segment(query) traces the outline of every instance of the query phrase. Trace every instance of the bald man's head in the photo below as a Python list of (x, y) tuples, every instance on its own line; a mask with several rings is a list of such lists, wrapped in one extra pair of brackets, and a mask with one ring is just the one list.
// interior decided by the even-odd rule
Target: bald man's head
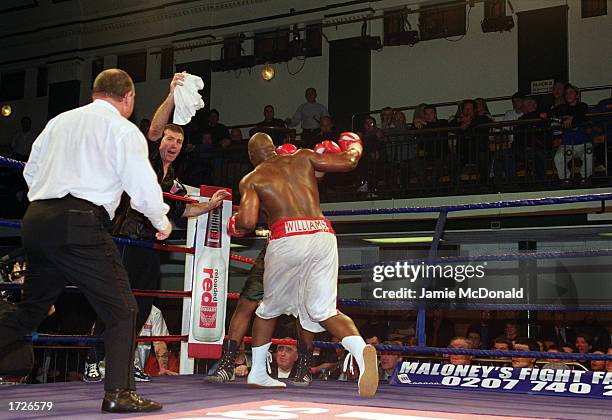
[(258, 132), (253, 135), (250, 139), (248, 143), (248, 152), (251, 163), (255, 166), (268, 159), (276, 154), (274, 144), (270, 136), (264, 133)]
[(133, 82), (129, 74), (122, 70), (118, 69), (107, 69), (98, 74), (94, 82), (92, 90), (92, 96), (105, 96), (113, 99), (119, 101), (129, 93), (135, 90)]

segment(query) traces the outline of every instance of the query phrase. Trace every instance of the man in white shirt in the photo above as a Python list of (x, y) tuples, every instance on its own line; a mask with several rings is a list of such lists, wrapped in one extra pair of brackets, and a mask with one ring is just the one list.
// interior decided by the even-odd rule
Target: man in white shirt
[[(185, 74), (177, 73), (172, 80), (169, 93), (154, 115), (148, 134), (150, 142), (149, 159), (162, 191), (178, 195), (186, 195), (186, 188), (176, 179), (173, 164), (181, 150), (184, 138), (183, 127), (168, 122), (174, 108), (174, 90), (185, 78)], [(138, 247), (123, 244), (118, 246), (122, 264), (126, 268), (131, 289), (158, 290), (161, 278), (159, 251), (155, 249)], [(129, 194), (123, 194), (120, 204), (116, 209), (112, 232), (113, 235), (141, 241), (151, 242), (155, 240), (156, 228), (143, 212), (131, 205)], [(231, 194), (221, 190), (216, 192), (207, 203), (187, 203), (176, 200), (168, 200), (169, 209), (168, 217), (176, 221), (182, 217), (196, 217), (219, 206)], [(89, 353), (86, 360), (83, 378), (85, 382), (98, 382), (102, 380), (97, 362), (105, 357), (104, 346), (97, 344)], [(136, 300), (138, 307), (138, 315), (135, 329), (140, 332), (153, 306), (154, 297), (138, 296)], [(93, 335), (101, 337), (104, 332), (104, 322), (99, 316), (93, 330)], [(151, 381), (149, 377), (135, 364), (135, 381)]]
[(503, 121), (514, 121), (519, 119), (523, 114), (523, 96), (518, 92), (512, 95), (512, 105), (513, 109), (506, 111), (502, 120)]
[(309, 87), (305, 92), (305, 97), (307, 101), (299, 106), (295, 112), (292, 118), (289, 118), (285, 121), (289, 127), (294, 127), (301, 123), (302, 131), (302, 141), (307, 145), (317, 133), (319, 129), (319, 124), (321, 116), (329, 116), (329, 113), (326, 107), (316, 101), (317, 93), (315, 88)]
[[(137, 349), (137, 357), (140, 368), (144, 371), (146, 362), (150, 356), (151, 345), (153, 347), (159, 367), (159, 375), (163, 375), (174, 376), (179, 374), (169, 369), (169, 352), (166, 342), (162, 341), (147, 342), (139, 342)], [(149, 315), (139, 335), (141, 336), (156, 337), (168, 336), (169, 332), (163, 315), (160, 309), (153, 305)]]
[(124, 190), (130, 195), (132, 206), (146, 216), (157, 230), (157, 239), (162, 240), (170, 235), (172, 227), (166, 215), (169, 207), (163, 202), (162, 192), (148, 158), (146, 141), (139, 128), (127, 120), (134, 109), (135, 91), (131, 77), (122, 70), (111, 69), (101, 72), (95, 79), (92, 91), (93, 103), (63, 113), (52, 119), (35, 141), (23, 174), (29, 188), (28, 198), (31, 202), (22, 222), (22, 239), (30, 267), (24, 286), (24, 298), (14, 313), (0, 321), (0, 350), (34, 330), (45, 318), (48, 310), (68, 282), (77, 285), (106, 325), (105, 342), (107, 357), (105, 388), (102, 412), (138, 412), (160, 410), (161, 404), (136, 395), (132, 368), (135, 346), (137, 306), (118, 252), (108, 229)]
[[(516, 170), (516, 163), (515, 165), (516, 154), (520, 155), (524, 151), (515, 150), (514, 145), (514, 135), (506, 133), (512, 133), (514, 127), (503, 127), (504, 134), (492, 137), (498, 142), (495, 146), (496, 151), (492, 157), (490, 176), (493, 178), (498, 178), (502, 176), (507, 180), (515, 176)], [(518, 91), (512, 95), (512, 109), (506, 111), (501, 121), (517, 121), (523, 114), (523, 96)]]

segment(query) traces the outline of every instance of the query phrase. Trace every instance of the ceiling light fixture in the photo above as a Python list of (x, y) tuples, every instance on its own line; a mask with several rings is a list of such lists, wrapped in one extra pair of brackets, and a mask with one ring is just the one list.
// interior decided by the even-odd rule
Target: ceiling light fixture
[(273, 66), (268, 63), (266, 63), (261, 72), (261, 77), (262, 75), (263, 80), (268, 81), (272, 80), (275, 76), (275, 70)]
[(1, 111), (0, 111), (2, 116), (7, 118), (11, 116), (12, 112), (12, 108), (11, 105), (6, 104), (1, 107)]

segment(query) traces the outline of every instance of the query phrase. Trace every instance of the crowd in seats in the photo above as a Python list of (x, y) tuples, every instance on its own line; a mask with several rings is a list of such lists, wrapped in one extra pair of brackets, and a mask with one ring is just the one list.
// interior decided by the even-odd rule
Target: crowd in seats
[(550, 184), (589, 181), (594, 172), (607, 175), (607, 141), (610, 136), (610, 116), (587, 118), (587, 113), (611, 112), (612, 99), (604, 100), (592, 108), (579, 100), (579, 91), (574, 85), (557, 82), (550, 97), (524, 96), (517, 92), (512, 98), (512, 108), (496, 121), (483, 98), (467, 99), (460, 103), (455, 114), (448, 120), (438, 118), (436, 107), (424, 104), (415, 107), (411, 124), (407, 124), (404, 112), (387, 107), (381, 110), (379, 128), (373, 115), (365, 117), (360, 133), (371, 149), (365, 164), (368, 168), (365, 181), (370, 185), (362, 191), (375, 193), (379, 190), (399, 190), (426, 185), (445, 185), (455, 190), (468, 182), (481, 186), (518, 184), (527, 181), (542, 185), (545, 180)]
[[(605, 183), (610, 172), (607, 166), (610, 157), (607, 145), (610, 138), (612, 116), (606, 115), (598, 117), (586, 114), (612, 112), (612, 97), (590, 107), (580, 100), (580, 90), (568, 83), (556, 82), (549, 96), (527, 96), (519, 93), (513, 94), (511, 108), (501, 116), (493, 116), (484, 98), (467, 99), (458, 104), (456, 112), (448, 119), (441, 118), (435, 106), (423, 103), (416, 106), (409, 118), (403, 110), (386, 107), (381, 110), (378, 122), (374, 115), (365, 116), (356, 130), (365, 142), (365, 153), (355, 174), (329, 176), (321, 186), (323, 200), (329, 197), (339, 198), (337, 191), (352, 191), (356, 198), (375, 198), (382, 193), (393, 196), (407, 196), (433, 190), (454, 193), (476, 188), (483, 193), (487, 187), (504, 188), (515, 186), (528, 189), (546, 186), (590, 182), (595, 175)], [(317, 90), (311, 87), (305, 91), (305, 100), (290, 118), (277, 118), (273, 104), (263, 107), (263, 119), (247, 131), (237, 127), (230, 128), (222, 122), (220, 110), (210, 109), (205, 120), (198, 114), (186, 128), (186, 144), (175, 162), (175, 172), (183, 182), (194, 185), (205, 184), (237, 186), (239, 181), (251, 168), (246, 151), (246, 139), (259, 130), (270, 134), (276, 144), (290, 143), (309, 148), (324, 140), (336, 140), (341, 132), (353, 128), (337, 126), (325, 105), (317, 102)], [(10, 157), (26, 161), (35, 136), (29, 117), (23, 117), (20, 129), (13, 138)], [(25, 183), (14, 177), (2, 182), (21, 210), (27, 205)], [(138, 123), (143, 133), (147, 132), (151, 120), (143, 119)]]
[[(552, 318), (534, 322), (530, 325), (531, 337), (527, 337), (527, 327), (515, 311), (506, 312), (480, 311), (477, 319), (461, 328), (450, 318), (451, 313), (437, 308), (431, 311), (426, 323), (427, 346), (458, 349), (474, 349), (507, 351), (594, 354), (612, 354), (612, 323), (606, 329), (597, 319), (597, 314), (592, 312), (572, 314), (573, 318), (582, 317), (581, 321), (567, 322), (565, 312), (552, 312)], [(571, 369), (612, 372), (612, 361), (589, 361), (578, 358), (574, 360), (517, 356), (511, 357), (486, 357), (467, 355), (444, 354), (422, 355), (386, 349), (379, 351), (379, 375), (381, 382), (389, 380), (397, 363), (403, 360), (437, 361), (457, 365), (475, 364), (521, 368)], [(372, 316), (359, 328), (367, 344), (415, 347), (417, 343), (414, 321), (407, 321), (404, 315), (400, 321), (385, 322)], [(311, 370), (315, 379), (323, 380), (356, 381), (360, 374), (355, 362), (344, 349), (316, 348)], [(297, 346), (282, 344), (271, 348), (269, 374), (276, 378), (290, 378), (297, 360)], [(295, 337), (292, 319), (274, 333), (287, 339)], [(316, 335), (315, 340), (338, 343), (338, 339), (326, 333)], [(246, 376), (249, 368), (245, 366), (240, 376)], [(247, 356), (239, 356), (241, 361), (248, 360)], [(463, 328), (466, 334), (457, 334)], [(506, 316), (513, 316), (508, 319), (500, 319)]]

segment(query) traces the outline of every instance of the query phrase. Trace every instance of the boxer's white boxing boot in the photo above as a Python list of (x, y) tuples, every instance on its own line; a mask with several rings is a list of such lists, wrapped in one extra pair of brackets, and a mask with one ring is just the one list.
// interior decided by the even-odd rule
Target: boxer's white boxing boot
[(341, 343), (351, 354), (355, 359), (358, 365), (360, 373), (358, 383), (359, 395), (362, 397), (373, 397), (376, 393), (378, 385), (378, 367), (376, 350), (372, 345), (367, 345), (361, 336), (347, 336), (342, 339)]
[(247, 378), (247, 383), (249, 387), (282, 388), (286, 387), (286, 384), (270, 377), (267, 372), (266, 365), (268, 355), (268, 351), (271, 343), (266, 344), (252, 348), (252, 368)]

